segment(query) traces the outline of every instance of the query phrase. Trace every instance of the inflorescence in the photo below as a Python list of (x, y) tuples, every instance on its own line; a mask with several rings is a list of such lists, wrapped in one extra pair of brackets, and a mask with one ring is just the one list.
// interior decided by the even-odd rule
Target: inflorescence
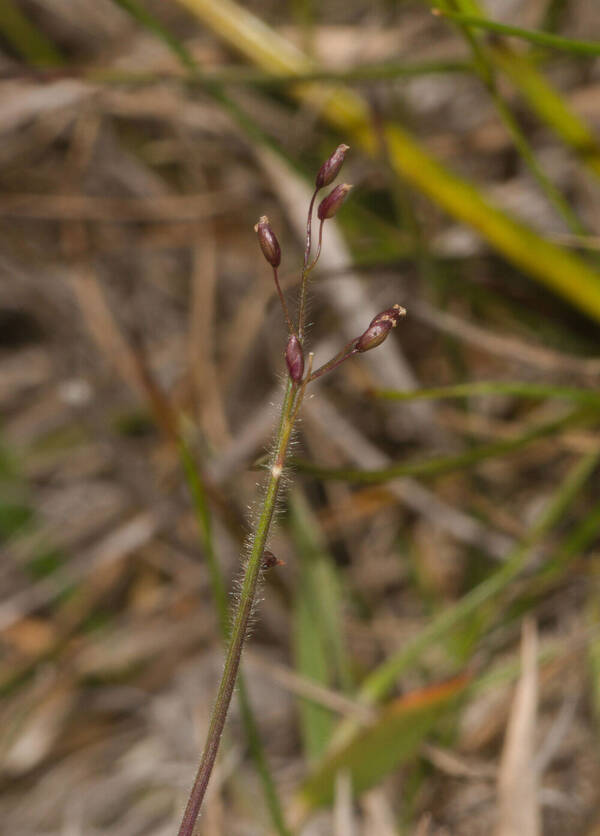
[(306, 295), (308, 276), (317, 263), (321, 252), (324, 221), (335, 216), (347, 198), (352, 186), (345, 183), (336, 186), (320, 203), (317, 209), (317, 216), (320, 222), (317, 247), (315, 257), (310, 261), (312, 246), (312, 222), (314, 205), (318, 192), (324, 187), (331, 184), (340, 172), (349, 146), (341, 143), (320, 168), (315, 180), (315, 187), (310, 203), (306, 228), (306, 240), (300, 292), (298, 322), (294, 324), (280, 286), (278, 272), (281, 261), (281, 248), (267, 217), (262, 215), (255, 227), (263, 255), (272, 268), (276, 288), (281, 304), (289, 334), (285, 357), (289, 375), (294, 385), (301, 385), (304, 389), (308, 383), (335, 368), (352, 356), (372, 349), (381, 344), (406, 313), (404, 308), (396, 304), (376, 315), (363, 333), (351, 341), (329, 361), (316, 370), (312, 371), (312, 355), (310, 355), (305, 369), (304, 343)]

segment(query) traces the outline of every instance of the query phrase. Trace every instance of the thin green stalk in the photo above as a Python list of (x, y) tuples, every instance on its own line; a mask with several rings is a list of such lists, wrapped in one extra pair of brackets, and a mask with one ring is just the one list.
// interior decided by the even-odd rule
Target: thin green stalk
[(137, 0), (113, 0), (114, 3), (120, 7), (139, 23), (165, 43), (166, 45), (179, 60), (184, 67), (189, 70), (194, 70), (197, 66), (196, 61), (182, 42), (175, 36), (150, 12)]
[(522, 39), (541, 46), (565, 51), (582, 56), (600, 57), (600, 43), (572, 39), (537, 30), (529, 30), (479, 17), (438, 9), (437, 14), (461, 24), (482, 29), (493, 32)]
[(302, 391), (289, 379), (284, 397), (274, 453), (262, 507), (253, 537), (250, 554), (245, 569), (237, 610), (232, 629), (222, 677), (211, 718), (205, 746), (198, 770), (178, 834), (182, 836), (193, 836), (194, 827), (206, 790), (216, 757), (227, 714), (238, 674), (242, 651), (253, 609), (262, 565), (264, 551), (271, 524), (280, 487), (284, 464)]
[(357, 340), (354, 339), (348, 343), (330, 360), (314, 371), (311, 375), (311, 382), (325, 374), (332, 371), (342, 363), (349, 359), (357, 353), (356, 344)]
[(583, 404), (600, 405), (600, 394), (596, 390), (547, 384), (539, 384), (520, 381), (475, 381), (470, 382), (426, 389), (419, 389), (410, 391), (388, 390), (375, 390), (372, 394), (376, 397), (387, 400), (402, 401), (444, 399), (501, 395), (513, 395), (518, 397), (534, 399), (555, 398)]
[(317, 70), (296, 74), (286, 73), (276, 74), (244, 67), (225, 67), (218, 70), (207, 69), (201, 72), (197, 70), (185, 76), (169, 72), (150, 72), (95, 68), (86, 70), (84, 76), (87, 80), (97, 83), (120, 85), (151, 85), (167, 81), (184, 85), (192, 88), (218, 86), (246, 86), (267, 89), (278, 89), (297, 84), (300, 81), (337, 81), (349, 84), (365, 81), (382, 81), (436, 74), (473, 72), (473, 65), (465, 61), (441, 61), (409, 64), (390, 62), (368, 64), (342, 70)]
[[(180, 456), (188, 485), (193, 501), (211, 582), (212, 597), (216, 604), (221, 634), (224, 642), (228, 642), (231, 623), (230, 619), (227, 594), (223, 576), (214, 548), (211, 518), (205, 488), (190, 451), (184, 441), (180, 440)], [(249, 698), (242, 671), (238, 675), (238, 697), (244, 729), (249, 748), (259, 771), (263, 785), (263, 789), (272, 820), (279, 836), (291, 836), (286, 825), (281, 804), (266, 758)]]

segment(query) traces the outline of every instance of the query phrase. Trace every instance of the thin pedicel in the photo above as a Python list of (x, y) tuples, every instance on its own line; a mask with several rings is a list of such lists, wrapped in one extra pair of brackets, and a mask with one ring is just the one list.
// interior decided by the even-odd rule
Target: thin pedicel
[(312, 246), (311, 234), (314, 203), (320, 189), (332, 183), (342, 167), (348, 146), (341, 144), (322, 165), (317, 175), (308, 213), (297, 326), (293, 321), (279, 283), (278, 271), (281, 261), (281, 248), (267, 217), (263, 215), (255, 227), (260, 247), (273, 272), (274, 281), (289, 333), (285, 354), (288, 375), (266, 488), (250, 545), (249, 556), (241, 579), (239, 595), (221, 680), (211, 717), (204, 750), (177, 836), (192, 836), (197, 819), (214, 765), (239, 669), (243, 645), (247, 636), (261, 573), (282, 564), (266, 547), (281, 485), (284, 466), (294, 427), (308, 384), (353, 356), (370, 350), (381, 344), (406, 312), (398, 303), (376, 315), (363, 333), (350, 342), (328, 362), (313, 372), (313, 354), (309, 353), (305, 364), (304, 341), (304, 325), (305, 305), (308, 275), (317, 263), (321, 251), (324, 223), (338, 212), (352, 188), (349, 184), (337, 185), (320, 203), (316, 214), (320, 222), (317, 251), (310, 262)]

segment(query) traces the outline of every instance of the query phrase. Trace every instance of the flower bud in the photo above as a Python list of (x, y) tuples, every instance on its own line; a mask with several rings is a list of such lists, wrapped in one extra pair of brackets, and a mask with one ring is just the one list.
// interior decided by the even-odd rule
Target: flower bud
[(336, 149), (330, 157), (324, 162), (319, 171), (316, 178), (315, 184), (318, 190), (330, 184), (337, 176), (343, 164), (346, 152), (350, 147), (342, 143)]
[(294, 383), (299, 383), (302, 379), (304, 372), (304, 358), (301, 345), (296, 335), (292, 334), (289, 339), (286, 350), (285, 357), (290, 377)]
[(406, 314), (406, 310), (397, 304), (390, 308), (380, 313), (374, 317), (366, 331), (358, 338), (355, 347), (358, 352), (364, 352), (373, 349), (379, 345), (384, 341), (391, 330), (397, 325), (400, 318)]
[(352, 186), (347, 184), (342, 184), (335, 187), (321, 202), (317, 212), (318, 218), (322, 221), (333, 217), (337, 212), (345, 201)]
[(280, 265), (281, 259), (281, 250), (277, 239), (271, 227), (267, 216), (262, 216), (254, 228), (257, 234), (261, 249), (267, 261), (272, 267), (276, 268)]

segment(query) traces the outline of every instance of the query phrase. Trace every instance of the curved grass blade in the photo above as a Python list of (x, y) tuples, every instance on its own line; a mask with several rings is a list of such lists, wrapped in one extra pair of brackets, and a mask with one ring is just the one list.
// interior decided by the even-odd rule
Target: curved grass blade
[(443, 10), (436, 10), (434, 14), (465, 25), (504, 35), (518, 38), (540, 46), (559, 50), (586, 57), (600, 57), (600, 43), (596, 42), (571, 39), (543, 31), (526, 29), (494, 21), (481, 17)]

